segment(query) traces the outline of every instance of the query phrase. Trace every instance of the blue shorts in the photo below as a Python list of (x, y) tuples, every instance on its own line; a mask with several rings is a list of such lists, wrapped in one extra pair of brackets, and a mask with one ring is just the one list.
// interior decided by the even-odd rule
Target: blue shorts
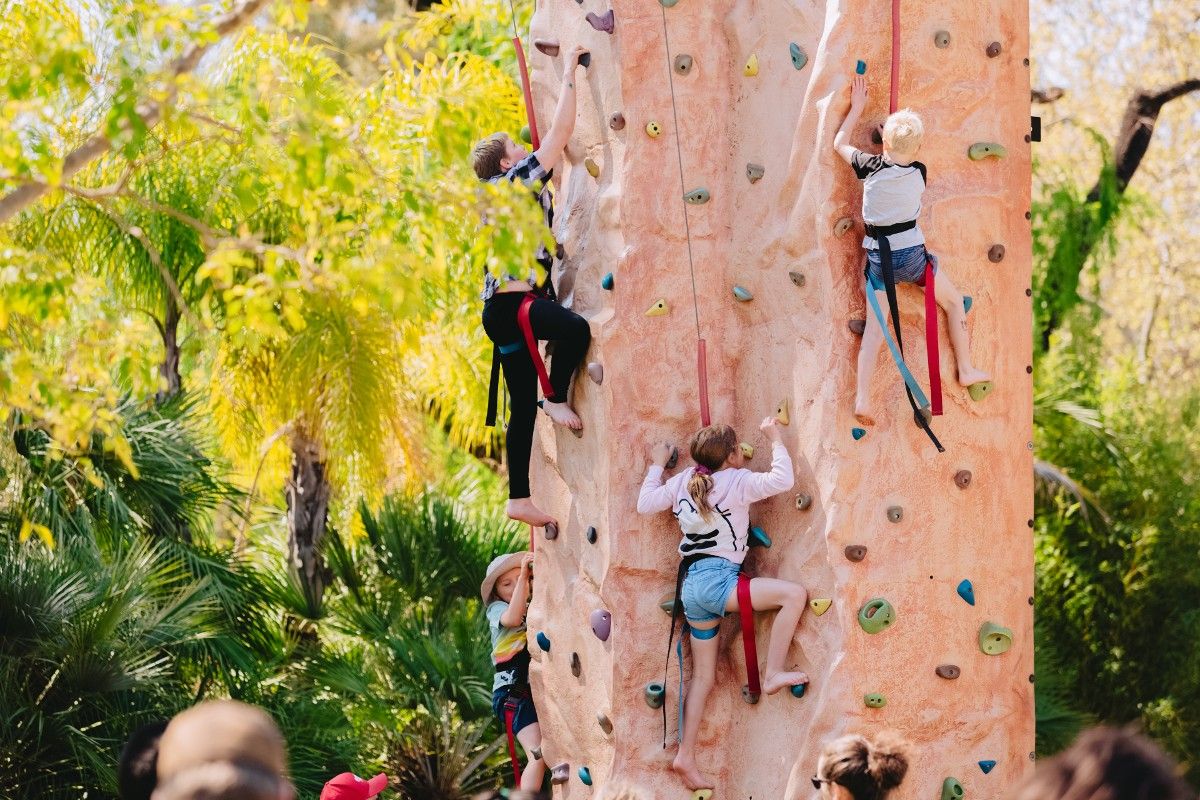
[[(513, 736), (527, 726), (538, 722), (536, 711), (531, 697), (523, 697), (518, 702), (513, 721)], [(505, 702), (509, 696), (512, 686), (507, 686), (496, 690), (493, 694), (492, 708), (500, 723), (501, 731), (505, 730)]]
[[(896, 283), (914, 283), (923, 286), (927, 256), (932, 261), (935, 272), (938, 265), (937, 257), (927, 252), (924, 244), (892, 251), (893, 272)], [(872, 288), (878, 291), (884, 291), (880, 250), (867, 250), (867, 257), (869, 278)]]
[(729, 596), (736, 588), (740, 566), (721, 557), (704, 558), (691, 565), (684, 579), (681, 591), (681, 600), (686, 618), (691, 622), (702, 623), (721, 619), (725, 614), (725, 607)]

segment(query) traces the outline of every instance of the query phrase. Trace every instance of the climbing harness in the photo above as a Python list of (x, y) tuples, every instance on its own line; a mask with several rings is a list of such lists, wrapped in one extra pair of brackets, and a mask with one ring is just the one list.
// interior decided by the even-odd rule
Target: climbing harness
[(504, 724), (510, 758), (514, 774), (515, 785), (519, 787), (521, 772), (516, 747), (513, 725), (521, 703), (525, 701), (532, 701), (531, 689), (528, 683), (528, 669), (530, 658), (527, 650), (522, 650), (510, 659), (495, 665), (495, 672), (505, 672), (515, 670), (515, 683), (509, 686), (509, 691), (502, 707)]
[(523, 92), (532, 147), (536, 151), (540, 146), (540, 139), (536, 123), (535, 111), (532, 100), (531, 88), (523, 46), (517, 28), (515, 7), (512, 0), (510, 0), (510, 7), (513, 30), (514, 35), (512, 41), (516, 54)]
[(499, 391), (500, 363), (499, 355), (509, 355), (525, 348), (528, 352), (533, 363), (544, 395), (548, 398), (555, 395), (550, 383), (544, 361), (541, 356), (529, 317), (530, 308), (537, 297), (533, 291), (525, 294), (519, 306), (517, 314), (517, 322), (525, 340), (502, 345), (494, 344), (490, 378), (487, 414), (485, 424), (489, 427), (493, 426), (496, 420)]

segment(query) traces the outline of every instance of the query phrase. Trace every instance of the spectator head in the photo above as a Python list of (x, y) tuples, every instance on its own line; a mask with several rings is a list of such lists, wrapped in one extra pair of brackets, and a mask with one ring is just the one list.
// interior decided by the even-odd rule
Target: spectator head
[(219, 761), (194, 766), (178, 774), (155, 791), (152, 800), (294, 800), (294, 791), (289, 782), (278, 775), (256, 765), (241, 764), (224, 761)]
[(871, 739), (858, 735), (844, 736), (826, 745), (819, 759), (817, 773), (812, 780), (824, 800), (882, 800), (904, 780), (908, 767), (908, 747), (900, 737), (893, 733), (882, 733)]
[(388, 784), (388, 778), (386, 774), (379, 774), (368, 780), (363, 779), (349, 772), (345, 772), (338, 775), (326, 782), (320, 795), (320, 800), (370, 800), (386, 789)]
[(1152, 741), (1134, 731), (1100, 727), (1084, 732), (1071, 747), (1053, 758), (1042, 762), (1013, 796), (1013, 800), (1194, 800), (1196, 795), (1179, 776), (1177, 766)]
[(118, 794), (121, 800), (149, 800), (155, 788), (159, 741), (167, 725), (164, 719), (143, 725), (134, 730), (122, 749), (118, 764)]

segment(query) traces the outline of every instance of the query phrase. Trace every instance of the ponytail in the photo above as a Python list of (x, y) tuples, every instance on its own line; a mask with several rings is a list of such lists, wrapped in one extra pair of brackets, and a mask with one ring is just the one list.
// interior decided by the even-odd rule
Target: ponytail
[(708, 496), (714, 486), (710, 473), (697, 470), (692, 475), (688, 482), (688, 492), (694, 505), (703, 517), (708, 517), (713, 510), (709, 501)]
[(736, 432), (728, 425), (710, 425), (700, 430), (694, 435), (690, 444), (690, 453), (697, 466), (688, 483), (688, 493), (699, 513), (704, 517), (708, 517), (713, 510), (708, 497), (714, 486), (711, 474), (722, 466), (737, 447)]

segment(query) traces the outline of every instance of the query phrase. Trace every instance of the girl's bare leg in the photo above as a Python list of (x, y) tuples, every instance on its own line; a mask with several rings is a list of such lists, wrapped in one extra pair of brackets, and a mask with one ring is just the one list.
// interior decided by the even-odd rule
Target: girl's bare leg
[[(879, 353), (884, 341), (884, 332), (873, 312), (868, 306), (864, 330), (858, 357), (855, 403), (855, 415), (859, 422), (866, 425), (873, 425), (875, 420), (870, 405), (870, 381), (875, 370)], [(886, 292), (876, 290), (875, 294), (881, 309), (887, 309)], [(866, 291), (873, 291), (867, 286)]]
[[(713, 787), (713, 782), (698, 769), (695, 758), (695, 753), (700, 729), (708, 697), (714, 683), (718, 643), (717, 636), (703, 641), (692, 637), (690, 641), (692, 660), (692, 675), (684, 706), (684, 719), (682, 737), (677, 756), (673, 759), (672, 767), (689, 790)], [(692, 627), (704, 630), (710, 630), (719, 624), (719, 619), (706, 623), (689, 623)]]
[(935, 297), (938, 304), (946, 313), (949, 337), (954, 350), (958, 380), (961, 385), (968, 386), (992, 379), (988, 374), (974, 367), (971, 362), (970, 347), (970, 340), (966, 322), (966, 312), (963, 306), (963, 297), (944, 270), (939, 269), (935, 274)]
[[(755, 611), (779, 609), (771, 629), (765, 670), (763, 675), (762, 688), (764, 693), (773, 694), (786, 687), (807, 683), (809, 679), (803, 671), (784, 671), (784, 662), (807, 600), (807, 591), (801, 586), (793, 582), (769, 578), (753, 578), (750, 582), (751, 603)], [(731, 593), (725, 609), (731, 613), (739, 609), (736, 591)]]
[(534, 750), (539, 750), (541, 745), (540, 725), (536, 722), (521, 729), (515, 736), (530, 759), (522, 772), (519, 788), (524, 791), (537, 792), (541, 790), (545, 772), (545, 761), (541, 758), (534, 758), (532, 754)]

